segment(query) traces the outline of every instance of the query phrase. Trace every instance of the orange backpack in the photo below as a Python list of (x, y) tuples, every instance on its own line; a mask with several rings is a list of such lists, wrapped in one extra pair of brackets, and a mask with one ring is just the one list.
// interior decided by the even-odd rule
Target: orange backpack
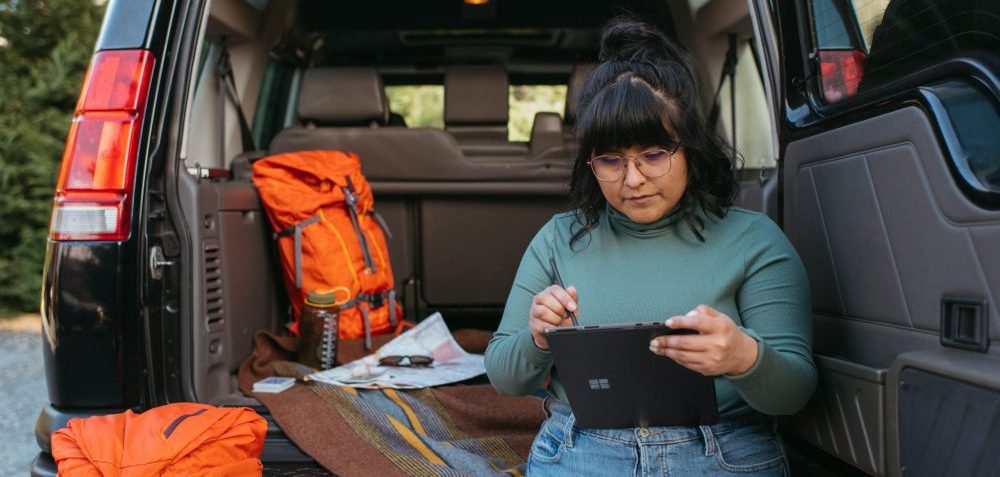
[(369, 184), (361, 172), (360, 162), (356, 154), (348, 152), (316, 150), (279, 154), (260, 159), (253, 164), (253, 179), (277, 237), (284, 275), (293, 310), (293, 320), (288, 329), (297, 335), (302, 306), (309, 291), (334, 292), (338, 309), (338, 336), (342, 339), (365, 338), (366, 349), (371, 347), (371, 335), (397, 331), (402, 312), (393, 289), (394, 280), (388, 255), (385, 235), (389, 233), (384, 221), (373, 209), (374, 200)]

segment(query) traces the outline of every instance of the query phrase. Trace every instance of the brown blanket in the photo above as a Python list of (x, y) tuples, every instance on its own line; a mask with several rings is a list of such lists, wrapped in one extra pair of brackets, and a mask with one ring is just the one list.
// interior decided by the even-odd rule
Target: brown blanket
[[(276, 375), (301, 377), (310, 370), (294, 362), (298, 339), (260, 331), (255, 337), (253, 354), (241, 364), (238, 377), (241, 389), (263, 403), (288, 437), (326, 469), (340, 476), (404, 476), (478, 474), (477, 468), (498, 474), (523, 475), (525, 461), (532, 441), (544, 417), (539, 399), (531, 397), (510, 397), (497, 394), (490, 385), (455, 385), (411, 391), (361, 391), (314, 382), (300, 383), (279, 394), (250, 393), (254, 381)], [(457, 331), (454, 338), (469, 352), (482, 353), (489, 338), (487, 333), (475, 331)], [(340, 343), (337, 362), (347, 362), (365, 355), (360, 341)], [(383, 413), (386, 403), (398, 407), (399, 413)], [(391, 338), (383, 335), (375, 340), (376, 348)]]

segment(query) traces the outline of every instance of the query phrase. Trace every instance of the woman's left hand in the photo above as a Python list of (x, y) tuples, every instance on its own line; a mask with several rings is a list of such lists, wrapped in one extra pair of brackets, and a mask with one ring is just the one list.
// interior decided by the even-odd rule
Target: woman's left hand
[(707, 376), (742, 374), (749, 370), (757, 360), (758, 344), (756, 340), (741, 331), (730, 317), (706, 305), (700, 305), (686, 315), (672, 317), (665, 322), (672, 329), (695, 329), (699, 334), (659, 336), (650, 342), (650, 349), (653, 353), (670, 358), (685, 367)]

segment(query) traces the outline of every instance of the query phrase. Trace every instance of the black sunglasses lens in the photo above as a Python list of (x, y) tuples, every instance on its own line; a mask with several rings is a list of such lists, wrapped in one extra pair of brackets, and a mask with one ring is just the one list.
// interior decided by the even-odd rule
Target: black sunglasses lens
[(433, 361), (433, 357), (416, 355), (412, 356), (401, 356), (394, 355), (390, 356), (386, 356), (379, 359), (379, 364), (385, 366), (398, 366), (402, 367), (413, 366), (429, 366)]

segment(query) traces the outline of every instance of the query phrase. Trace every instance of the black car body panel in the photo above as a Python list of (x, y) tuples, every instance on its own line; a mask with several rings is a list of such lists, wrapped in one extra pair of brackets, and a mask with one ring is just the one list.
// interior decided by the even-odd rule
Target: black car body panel
[(126, 364), (123, 360), (125, 354), (122, 331), (126, 305), (123, 300), (125, 289), (122, 277), (122, 245), (115, 243), (68, 243), (50, 242), (47, 249), (44, 280), (43, 308), (44, 312), (44, 354), (50, 402), (56, 407), (125, 408)]
[(42, 452), (32, 465), (31, 475), (54, 475), (48, 437), (72, 418), (142, 409), (148, 405), (145, 329), (141, 285), (148, 270), (148, 261), (144, 249), (144, 231), (148, 219), (145, 212), (149, 191), (146, 173), (156, 158), (156, 145), (161, 142), (166, 83), (171, 57), (167, 52), (167, 40), (177, 3), (171, 0), (112, 0), (109, 5), (95, 50), (141, 49), (150, 51), (156, 59), (143, 121), (130, 210), (131, 223), (128, 239), (117, 242), (93, 241), (48, 241), (43, 272), (41, 303), (43, 327), (43, 352), (50, 404), (43, 409), (36, 423), (35, 435)]

